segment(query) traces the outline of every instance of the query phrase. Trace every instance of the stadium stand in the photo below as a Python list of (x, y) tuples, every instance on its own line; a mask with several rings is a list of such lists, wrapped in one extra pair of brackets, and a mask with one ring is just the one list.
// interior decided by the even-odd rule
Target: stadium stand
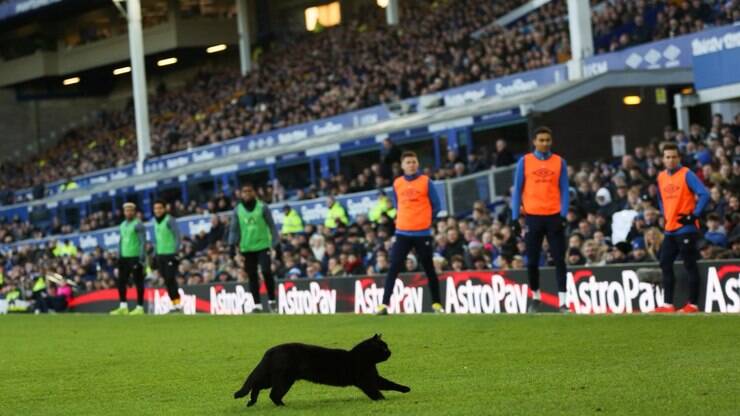
[[(300, 34), (277, 41), (249, 77), (242, 78), (236, 70), (222, 69), (201, 70), (187, 88), (170, 91), (162, 89), (151, 99), (153, 153), (158, 155), (275, 129), (396, 100), (430, 93), (457, 86), (563, 62), (570, 58), (565, 1), (553, 1), (506, 28), (496, 27), (477, 39), (470, 35), (522, 1), (496, 2), (496, 6), (472, 0), (452, 2), (403, 1), (403, 30), (390, 28), (382, 24), (377, 14), (367, 13), (367, 21), (350, 22), (315, 35)], [(0, 169), (0, 190), (29, 187), (132, 162), (136, 146), (133, 136), (133, 108), (130, 104), (123, 112), (101, 112), (94, 122), (68, 131), (59, 144), (30, 160), (18, 163), (4, 163)], [(595, 44), (599, 52), (614, 51), (645, 42), (702, 30), (711, 25), (721, 25), (740, 19), (740, 4), (736, 2), (688, 2), (626, 0), (604, 4), (593, 12)]]

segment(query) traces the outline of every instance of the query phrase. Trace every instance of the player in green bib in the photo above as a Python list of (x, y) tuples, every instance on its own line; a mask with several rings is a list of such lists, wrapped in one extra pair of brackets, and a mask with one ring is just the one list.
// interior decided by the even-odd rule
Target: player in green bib
[(270, 249), (278, 246), (280, 242), (278, 233), (268, 205), (257, 199), (254, 187), (250, 184), (246, 184), (242, 187), (241, 194), (242, 200), (238, 203), (231, 218), (228, 242), (235, 252), (237, 248), (244, 258), (245, 268), (249, 281), (250, 288), (255, 304), (255, 312), (262, 312), (258, 267), (261, 271), (266, 286), (270, 311), (276, 311), (275, 288), (275, 283), (271, 268)]
[[(120, 235), (119, 246), (118, 273), (117, 285), (119, 294), (120, 306), (110, 313), (114, 315), (144, 315), (143, 305), (144, 299), (144, 269), (146, 234), (144, 226), (136, 216), (136, 205), (130, 202), (123, 205), (124, 219), (119, 228)], [(137, 294), (137, 306), (129, 312), (126, 294), (129, 282), (132, 276), (136, 286)]]
[(177, 255), (179, 250), (181, 239), (178, 227), (174, 218), (166, 212), (166, 205), (164, 201), (158, 200), (153, 203), (154, 225), (154, 231), (155, 265), (160, 275), (164, 278), (169, 297), (172, 303), (172, 312), (177, 312), (182, 310), (182, 306), (180, 300), (179, 290), (176, 278), (178, 270), (178, 262)]

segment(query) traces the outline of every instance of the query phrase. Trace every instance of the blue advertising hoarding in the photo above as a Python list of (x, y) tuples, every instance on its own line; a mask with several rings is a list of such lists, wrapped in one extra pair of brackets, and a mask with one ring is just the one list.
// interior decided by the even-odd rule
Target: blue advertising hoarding
[[(21, 247), (36, 247), (49, 244), (53, 241), (68, 240), (84, 251), (89, 251), (99, 247), (109, 250), (118, 248), (119, 238), (118, 229), (114, 227), (85, 233), (79, 233), (54, 236), (36, 240), (27, 240), (11, 244), (5, 244), (1, 246), (4, 252)], [(288, 201), (272, 204), (270, 206), (273, 217), (279, 228), (282, 224), (284, 216), (282, 208), (287, 204), (294, 208), (301, 216), (305, 224), (323, 224), (327, 214), (326, 197), (303, 201)], [(344, 206), (352, 222), (360, 215), (366, 215), (378, 199), (378, 191), (368, 191), (352, 194), (337, 196), (336, 200)], [(211, 224), (211, 215), (195, 215), (177, 219), (177, 223), (183, 236), (193, 237), (202, 232), (210, 232)], [(441, 201), (441, 210), (448, 210), (448, 203), (446, 197), (445, 186), (443, 182), (433, 182)], [(147, 222), (147, 238), (150, 242), (153, 234), (153, 226)], [(230, 212), (226, 212), (221, 215), (230, 215)]]
[(708, 33), (694, 38), (691, 43), (693, 60), (694, 82), (697, 90), (723, 86), (731, 84), (740, 83), (740, 26), (735, 26), (731, 30), (718, 33)]
[(11, 18), (29, 12), (63, 1), (61, 0), (8, 0), (8, 1), (0, 3), (0, 20)]
[(598, 75), (610, 71), (633, 70), (649, 70), (679, 68), (691, 68), (694, 63), (692, 47), (697, 39), (720, 37), (738, 30), (738, 26), (724, 26), (696, 33), (658, 41), (626, 49), (621, 51), (593, 56), (584, 61), (584, 73), (586, 77)]

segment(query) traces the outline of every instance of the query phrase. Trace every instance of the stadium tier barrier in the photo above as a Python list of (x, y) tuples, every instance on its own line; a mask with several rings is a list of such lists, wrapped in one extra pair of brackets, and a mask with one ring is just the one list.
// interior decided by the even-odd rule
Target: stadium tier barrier
[[(568, 271), (567, 298), (571, 311), (577, 314), (620, 314), (652, 312), (663, 301), (663, 289), (657, 284), (661, 277), (659, 266), (655, 262), (594, 267), (573, 267)], [(278, 313), (287, 315), (348, 313), (372, 314), (382, 298), (384, 276), (360, 276), (278, 281), (277, 289)], [(448, 313), (496, 314), (501, 313), (526, 313), (532, 294), (528, 287), (526, 270), (509, 270), (505, 271), (476, 271), (444, 272), (439, 277), (443, 305)], [(185, 314), (241, 315), (251, 313), (255, 305), (246, 283), (218, 283), (184, 287), (180, 289)], [(740, 260), (699, 262), (700, 281), (699, 307), (703, 312), (740, 313)], [(391, 313), (410, 313), (432, 312), (426, 276), (418, 273), (408, 273), (400, 276), (396, 284), (389, 308)], [(118, 296), (116, 288), (87, 293), (74, 298), (71, 303), (71, 310), (77, 312), (107, 312), (118, 306)], [(542, 268), (541, 285), (543, 311), (557, 311), (557, 292), (553, 268)], [(171, 304), (165, 289), (146, 289), (146, 307), (149, 313), (161, 314), (169, 312)], [(680, 308), (688, 298), (686, 274), (681, 263), (676, 263), (677, 281), (674, 304)], [(128, 298), (135, 299), (135, 289), (129, 289)], [(261, 285), (262, 298), (266, 299), (264, 283)]]
[[(453, 216), (463, 214), (471, 210), (474, 202), (478, 200), (489, 201), (495, 206), (503, 203), (500, 197), (506, 193), (513, 183), (514, 165), (493, 169), (459, 178), (433, 182), (440, 197), (441, 210)], [(58, 242), (68, 241), (85, 252), (91, 251), (98, 247), (108, 250), (117, 250), (120, 238), (118, 226), (94, 231), (50, 236), (39, 239), (24, 240), (8, 244), (0, 244), (0, 251), (7, 252), (25, 247), (48, 247)], [(270, 204), (272, 215), (277, 225), (281, 226), (284, 218), (283, 207), (288, 204), (299, 213), (306, 224), (323, 224), (327, 214), (326, 197), (297, 201), (286, 201)], [(355, 221), (359, 215), (366, 215), (377, 201), (379, 196), (378, 191), (366, 191), (336, 196), (336, 200), (344, 206), (351, 221)], [(211, 214), (205, 215), (193, 215), (176, 219), (181, 236), (193, 238), (202, 232), (208, 233), (211, 228)], [(148, 241), (152, 241), (153, 231), (153, 222), (145, 222)], [(232, 210), (214, 214), (224, 217), (230, 217)], [(453, 195), (457, 202), (453, 205)], [(387, 193), (392, 188), (386, 188)]]

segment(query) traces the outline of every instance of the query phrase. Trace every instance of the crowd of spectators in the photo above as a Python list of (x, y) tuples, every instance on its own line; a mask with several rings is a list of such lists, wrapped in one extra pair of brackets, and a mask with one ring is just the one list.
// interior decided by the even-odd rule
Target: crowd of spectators
[[(565, 0), (557, 0), (547, 4), (507, 27), (490, 26), (481, 36), (470, 36), (524, 1), (484, 2), (479, 0), (437, 1), (406, 0), (402, 2), (402, 23), (397, 27), (385, 26), (381, 10), (369, 3), (362, 19), (345, 21), (342, 25), (317, 33), (288, 35), (272, 43), (249, 75), (243, 78), (235, 68), (203, 67), (185, 89), (158, 88), (150, 100), (153, 154), (159, 155), (280, 128), (400, 99), (426, 94), (469, 83), (565, 62), (570, 56)], [(83, 174), (132, 162), (136, 154), (133, 123), (133, 104), (122, 110), (100, 112), (94, 121), (66, 132), (59, 143), (30, 160), (4, 163), (0, 168), (0, 191), (37, 186)], [(605, 52), (652, 40), (700, 30), (708, 26), (727, 23), (740, 19), (740, 1), (621, 0), (601, 3), (593, 11), (594, 32), (598, 52)]]
[[(571, 164), (568, 168), (571, 202), (567, 218), (567, 264), (571, 266), (654, 262), (658, 260), (663, 238), (662, 217), (658, 209), (656, 175), (662, 170), (661, 143), (676, 142), (682, 150), (682, 164), (692, 170), (710, 191), (711, 199), (702, 217), (702, 238), (698, 245), (702, 259), (719, 259), (740, 258), (740, 127), (740, 114), (732, 121), (727, 122), (719, 115), (715, 115), (708, 130), (695, 124), (686, 132), (667, 127), (664, 135), (616, 160)], [(278, 279), (320, 278), (386, 273), (390, 264), (388, 256), (394, 231), (393, 221), (386, 213), (373, 223), (361, 214), (352, 223), (330, 230), (322, 226), (307, 225), (304, 234), (284, 236), (272, 262), (272, 268)], [(472, 214), (462, 218), (446, 217), (436, 219), (434, 226), (435, 253), (433, 262), (438, 271), (487, 270), (493, 269), (504, 270), (522, 268), (527, 262), (523, 236), (514, 234), (508, 204), (489, 205), (487, 200), (474, 203)], [(37, 274), (56, 272), (76, 283), (78, 292), (114, 287), (116, 253), (97, 249), (89, 253), (55, 255), (53, 242), (44, 248), (21, 248), (2, 254), (3, 293), (22, 286), (27, 289)], [(225, 239), (230, 209), (240, 193), (236, 190), (233, 200), (219, 194), (210, 202), (213, 212), (210, 229), (185, 239), (180, 255), (181, 260), (178, 278), (181, 286), (214, 282), (245, 282), (242, 257), (230, 258)], [(339, 177), (327, 182), (327, 195), (347, 192), (348, 183)], [(440, 169), (454, 171), (456, 165), (472, 171), (471, 162), (457, 161), (457, 155), (449, 154), (450, 163)], [(508, 160), (510, 155), (501, 148), (481, 166), (485, 169), (500, 159)], [(406, 260), (406, 272), (420, 272), (419, 262), (412, 253)], [(552, 264), (546, 249), (539, 260), (542, 265)], [(151, 285), (158, 286), (164, 283), (150, 270)], [(259, 191), (265, 200), (275, 194), (263, 186)], [(169, 208), (176, 212), (176, 204)], [(473, 166), (479, 166), (474, 157)]]

